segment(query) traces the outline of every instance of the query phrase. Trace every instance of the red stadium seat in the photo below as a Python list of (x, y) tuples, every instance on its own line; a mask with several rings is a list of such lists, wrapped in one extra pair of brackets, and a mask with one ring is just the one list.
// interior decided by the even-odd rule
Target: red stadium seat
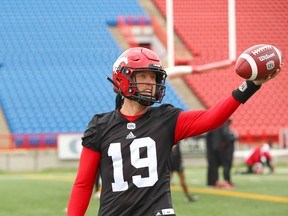
[[(211, 0), (204, 1), (198, 0), (191, 1), (185, 0), (180, 2), (174, 1), (174, 23), (176, 31), (187, 47), (194, 55), (192, 66), (199, 65), (227, 59), (229, 58), (228, 47), (228, 6), (226, 0), (217, 1)], [(288, 2), (285, 0), (280, 0), (272, 3), (268, 0), (255, 1), (243, 0), (241, 1), (235, 1), (236, 5), (236, 25), (237, 57), (247, 48), (255, 44), (265, 43), (272, 44), (279, 48), (284, 54), (288, 53), (287, 38)], [(283, 73), (270, 83), (266, 84), (261, 91), (235, 113), (233, 117), (235, 124), (233, 126), (240, 136), (246, 136), (248, 132), (255, 136), (260, 136), (263, 132), (266, 135), (277, 136), (280, 129), (288, 125), (288, 115), (286, 114), (288, 109), (288, 93), (287, 89), (288, 77), (285, 73), (288, 69), (288, 65), (284, 65)], [(195, 93), (208, 109), (222, 98), (228, 95), (233, 89), (244, 81), (235, 75), (233, 65), (229, 69), (217, 70), (203, 74), (195, 74), (184, 77), (187, 84)], [(166, 9), (165, 0), (153, 0), (153, 1), (165, 18), (166, 16)]]

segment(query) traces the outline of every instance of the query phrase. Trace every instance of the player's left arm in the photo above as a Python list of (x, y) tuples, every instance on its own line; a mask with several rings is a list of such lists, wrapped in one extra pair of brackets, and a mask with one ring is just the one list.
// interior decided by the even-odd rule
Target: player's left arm
[(185, 111), (180, 113), (177, 120), (175, 134), (175, 143), (185, 138), (202, 134), (210, 130), (215, 129), (225, 123), (225, 122), (233, 113), (240, 105), (241, 103), (231, 96), (215, 105), (211, 109), (207, 110)]
[(185, 138), (202, 134), (210, 130), (212, 130), (224, 124), (227, 119), (237, 110), (241, 103), (244, 104), (256, 91), (260, 89), (261, 85), (276, 77), (280, 72), (283, 64), (277, 69), (275, 73), (265, 79), (252, 81), (246, 80), (245, 82), (232, 92), (232, 96), (230, 96), (223, 101), (217, 104), (208, 110), (194, 111), (181, 112), (178, 117), (175, 131), (174, 142), (176, 143)]

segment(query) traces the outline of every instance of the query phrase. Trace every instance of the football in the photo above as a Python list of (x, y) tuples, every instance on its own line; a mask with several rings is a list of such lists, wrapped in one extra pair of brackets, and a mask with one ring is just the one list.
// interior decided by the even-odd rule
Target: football
[(276, 71), (282, 63), (282, 54), (280, 50), (274, 46), (266, 44), (258, 44), (260, 45), (255, 45), (245, 50), (238, 58), (236, 62), (235, 69), (236, 73), (241, 77), (245, 79), (252, 80), (258, 80), (265, 79), (275, 73)]

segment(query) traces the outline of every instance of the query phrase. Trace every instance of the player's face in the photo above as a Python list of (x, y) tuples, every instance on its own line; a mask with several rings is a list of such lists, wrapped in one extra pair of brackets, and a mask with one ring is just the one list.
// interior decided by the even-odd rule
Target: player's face
[(137, 72), (135, 76), (135, 80), (138, 84), (137, 85), (138, 89), (141, 93), (143, 95), (154, 95), (156, 91), (156, 74), (153, 72), (148, 71), (146, 72)]

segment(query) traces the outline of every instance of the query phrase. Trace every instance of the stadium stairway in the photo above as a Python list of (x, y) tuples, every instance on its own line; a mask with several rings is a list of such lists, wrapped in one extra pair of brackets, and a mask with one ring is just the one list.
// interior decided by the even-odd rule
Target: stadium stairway
[[(10, 137), (9, 139), (10, 132), (7, 122), (2, 110), (2, 107), (0, 107), (0, 149), (3, 148), (8, 148), (10, 143)], [(6, 135), (3, 135), (4, 134)]]
[[(171, 79), (170, 80), (168, 76), (168, 81), (170, 85), (172, 85), (182, 99), (187, 105), (191, 109), (197, 110), (205, 108), (203, 104), (190, 88), (184, 80), (180, 78)], [(152, 0), (140, 0), (139, 2), (146, 11), (149, 16), (153, 18), (152, 23), (157, 21), (156, 25), (154, 23), (153, 26), (156, 35), (156, 31), (160, 31), (160, 35), (157, 36), (165, 47), (167, 42), (166, 27), (166, 20), (155, 5)], [(193, 57), (188, 48), (183, 44), (182, 40), (178, 36), (176, 31), (174, 35), (175, 43), (175, 61), (176, 65), (182, 62), (186, 62), (192, 61)], [(163, 64), (167, 66), (166, 58), (163, 61)]]

